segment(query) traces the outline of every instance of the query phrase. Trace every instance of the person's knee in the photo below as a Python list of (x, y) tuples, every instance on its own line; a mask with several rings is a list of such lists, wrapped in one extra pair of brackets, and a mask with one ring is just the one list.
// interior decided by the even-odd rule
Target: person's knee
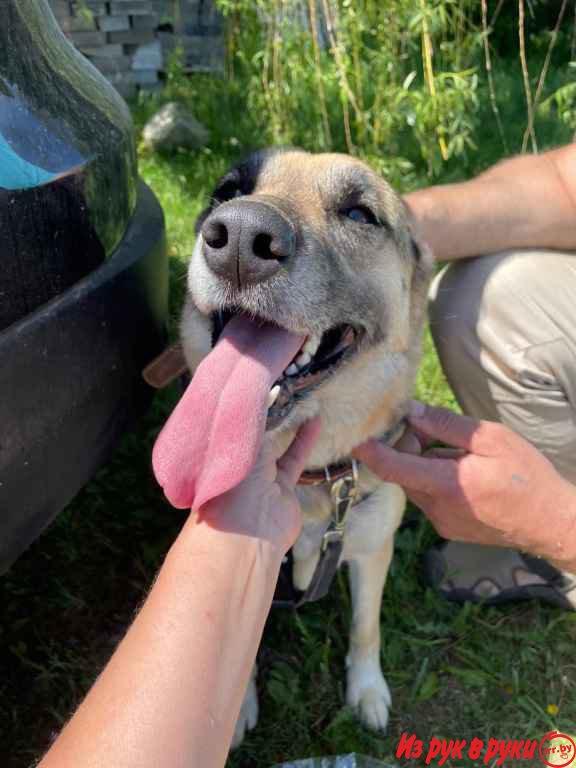
[(576, 307), (573, 298), (576, 293), (575, 255), (541, 251), (528, 251), (483, 257), (451, 265), (435, 279), (430, 296), (430, 315), (431, 329), (443, 370), (463, 411), (475, 417), (503, 422), (541, 449), (565, 476), (574, 479), (574, 425), (576, 419)]
[(564, 325), (570, 316), (576, 280), (574, 269), (574, 255), (533, 250), (529, 251), (506, 252), (470, 259), (451, 264), (436, 277), (431, 288), (429, 310), (432, 334), (439, 352), (446, 347), (469, 352), (483, 348), (496, 353), (492, 348), (524, 349), (566, 335)]
[(539, 331), (534, 328), (533, 305), (538, 289), (542, 284), (542, 258), (538, 263), (536, 273), (534, 259), (517, 253), (507, 252), (465, 260), (451, 264), (436, 277), (431, 287), (429, 308), (430, 328), (443, 370), (461, 406), (472, 415), (483, 418), (498, 419), (498, 414), (493, 395), (496, 385), (503, 390), (515, 385), (512, 380), (518, 361), (513, 349), (530, 346)]
[(462, 366), (464, 359), (477, 359), (480, 345), (477, 333), (478, 327), (478, 319), (486, 287), (486, 266), (480, 258), (452, 264), (444, 268), (433, 280), (429, 297), (429, 317), (431, 334), (443, 365), (449, 374), (452, 363)]

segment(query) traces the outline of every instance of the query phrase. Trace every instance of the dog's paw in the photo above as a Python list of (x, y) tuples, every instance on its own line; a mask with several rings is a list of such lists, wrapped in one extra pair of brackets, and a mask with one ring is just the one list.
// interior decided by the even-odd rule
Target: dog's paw
[(231, 744), (231, 748), (234, 749), (240, 746), (247, 732), (253, 729), (257, 725), (259, 710), (258, 699), (254, 673), (253, 674), (247, 688), (238, 718), (236, 724), (234, 733)]
[(391, 700), (390, 691), (381, 671), (379, 661), (375, 659), (365, 659), (361, 661), (350, 662), (347, 673), (347, 704), (356, 710), (358, 716), (362, 723), (373, 730), (384, 731), (388, 723)]

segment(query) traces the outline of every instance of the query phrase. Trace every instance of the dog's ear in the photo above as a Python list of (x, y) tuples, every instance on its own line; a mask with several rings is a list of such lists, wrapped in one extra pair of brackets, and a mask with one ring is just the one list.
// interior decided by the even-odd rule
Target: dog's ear
[(430, 277), (433, 271), (435, 260), (432, 250), (422, 236), (419, 224), (412, 210), (403, 198), (402, 202), (407, 220), (415, 266), (415, 274), (422, 278), (426, 279)]
[(411, 285), (411, 308), (412, 324), (414, 328), (420, 328), (426, 312), (428, 290), (434, 271), (434, 256), (432, 250), (422, 237), (417, 220), (409, 206), (403, 201), (408, 227), (413, 260), (413, 267)]

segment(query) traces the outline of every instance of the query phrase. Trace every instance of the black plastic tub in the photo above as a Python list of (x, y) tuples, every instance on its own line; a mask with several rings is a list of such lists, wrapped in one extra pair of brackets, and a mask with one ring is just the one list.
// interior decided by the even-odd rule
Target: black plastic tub
[(122, 433), (150, 402), (151, 393), (141, 377), (141, 370), (161, 349), (165, 341), (168, 288), (168, 274), (162, 210), (152, 193), (138, 178), (132, 125), (128, 109), (116, 92), (62, 35), (45, 0), (4, 0), (0, 6), (0, 571), (5, 570), (80, 489), (109, 454)]

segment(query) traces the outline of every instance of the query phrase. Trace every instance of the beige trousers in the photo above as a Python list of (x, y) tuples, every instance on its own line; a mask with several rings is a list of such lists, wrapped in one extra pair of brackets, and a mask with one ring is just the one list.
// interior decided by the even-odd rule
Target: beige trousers
[(576, 484), (576, 254), (539, 250), (528, 250), (519, 252), (508, 252), (456, 262), (448, 266), (436, 277), (431, 290), (431, 328), (443, 369), (463, 411), (471, 416), (505, 423), (543, 452), (564, 477)]

